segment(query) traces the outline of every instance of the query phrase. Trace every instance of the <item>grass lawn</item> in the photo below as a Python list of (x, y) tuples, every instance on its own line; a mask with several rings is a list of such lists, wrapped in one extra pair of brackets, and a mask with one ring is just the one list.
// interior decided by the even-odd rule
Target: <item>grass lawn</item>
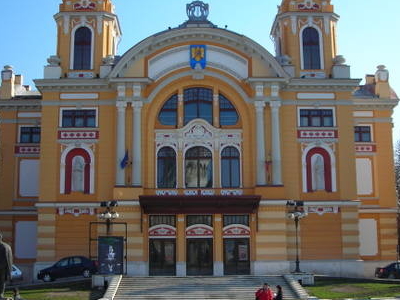
[[(83, 282), (59, 283), (53, 283), (47, 286), (34, 287), (30, 288), (20, 288), (20, 293), (23, 299), (32, 300), (97, 300), (103, 296), (103, 292), (96, 289), (91, 289), (91, 281), (85, 281)], [(5, 296), (12, 297), (12, 291), (7, 291)]]
[(341, 299), (352, 298), (361, 299), (383, 297), (400, 297), (400, 282), (396, 282), (360, 279), (331, 278), (321, 277), (315, 277), (315, 286), (309, 286), (305, 287), (308, 293), (313, 296), (323, 299)]

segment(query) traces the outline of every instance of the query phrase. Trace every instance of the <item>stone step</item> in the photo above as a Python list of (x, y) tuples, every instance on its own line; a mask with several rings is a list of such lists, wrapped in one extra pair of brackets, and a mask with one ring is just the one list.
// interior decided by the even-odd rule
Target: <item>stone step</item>
[(155, 299), (172, 300), (189, 299), (204, 300), (208, 299), (219, 300), (231, 299), (244, 300), (254, 300), (256, 290), (261, 287), (264, 282), (268, 282), (271, 287), (275, 290), (275, 285), (282, 285), (283, 291), (284, 299), (289, 300), (294, 299), (298, 299), (296, 292), (292, 290), (290, 286), (282, 276), (235, 276), (213, 277), (163, 277), (123, 277), (116, 293), (114, 300), (134, 300)]

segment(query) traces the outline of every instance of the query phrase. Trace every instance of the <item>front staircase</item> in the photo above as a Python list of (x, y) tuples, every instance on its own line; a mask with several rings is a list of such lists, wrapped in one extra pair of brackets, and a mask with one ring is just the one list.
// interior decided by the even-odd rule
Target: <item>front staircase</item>
[(291, 285), (281, 276), (226, 276), (222, 277), (123, 277), (119, 285), (115, 295), (114, 300), (126, 300), (159, 299), (170, 300), (189, 299), (204, 300), (208, 299), (219, 300), (237, 299), (238, 300), (255, 300), (255, 291), (260, 288), (265, 281), (275, 290), (275, 285), (281, 285), (283, 288), (284, 299), (300, 299), (297, 293), (293, 291)]

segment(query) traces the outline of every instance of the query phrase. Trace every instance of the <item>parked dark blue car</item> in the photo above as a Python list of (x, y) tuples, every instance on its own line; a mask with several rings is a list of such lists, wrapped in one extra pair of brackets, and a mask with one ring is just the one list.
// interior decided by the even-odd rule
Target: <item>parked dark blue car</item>
[(81, 275), (86, 278), (88, 278), (93, 274), (97, 272), (97, 262), (91, 260), (83, 256), (72, 256), (63, 258), (50, 267), (40, 270), (38, 274), (37, 273), (37, 278), (46, 282), (52, 281), (58, 278), (77, 276)]
[(376, 268), (375, 273), (375, 277), (382, 278), (388, 278), (392, 279), (396, 278), (400, 278), (400, 262), (394, 262), (384, 267), (382, 267)]

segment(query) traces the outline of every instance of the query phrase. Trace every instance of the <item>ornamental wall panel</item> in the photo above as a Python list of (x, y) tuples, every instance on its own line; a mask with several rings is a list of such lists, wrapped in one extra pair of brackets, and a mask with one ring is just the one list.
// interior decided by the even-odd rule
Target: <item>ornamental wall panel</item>
[(149, 228), (148, 232), (149, 238), (175, 238), (176, 236), (177, 231), (175, 227), (169, 225), (163, 224), (159, 224), (161, 225), (156, 225)]
[(22, 259), (36, 259), (37, 253), (37, 221), (19, 221), (15, 223), (15, 243), (14, 241), (15, 249), (15, 258)]
[(371, 159), (367, 158), (356, 158), (356, 163), (357, 185), (357, 194), (360, 195), (371, 195), (373, 192), (373, 180), (372, 167), (372, 163)]
[(365, 256), (374, 256), (378, 254), (378, 241), (377, 224), (376, 220), (372, 219), (361, 219), (359, 221), (360, 243), (360, 255)]
[(39, 197), (39, 171), (40, 161), (37, 159), (24, 159), (20, 161), (19, 174), (19, 195), (23, 197)]

